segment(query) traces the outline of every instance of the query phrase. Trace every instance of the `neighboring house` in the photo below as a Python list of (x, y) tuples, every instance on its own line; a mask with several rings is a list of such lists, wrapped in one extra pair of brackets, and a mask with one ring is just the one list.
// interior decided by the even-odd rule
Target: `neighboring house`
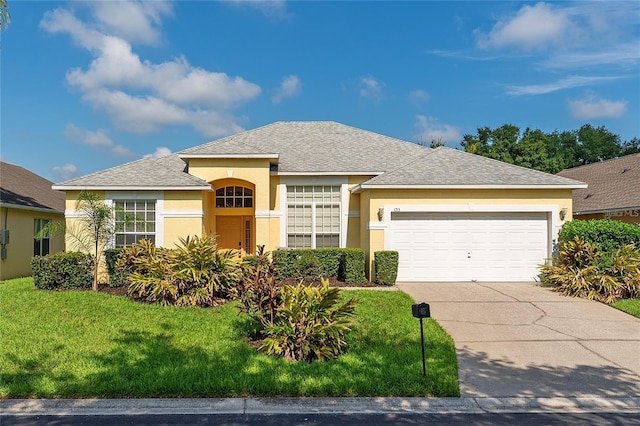
[(152, 238), (158, 246), (170, 246), (186, 235), (217, 234), (218, 246), (254, 254), (257, 246), (264, 245), (269, 251), (281, 248), (356, 247), (367, 253), (367, 270), (371, 275), (374, 252), (385, 249), (400, 251), (399, 281), (532, 280), (538, 273), (537, 267), (551, 255), (554, 241), (564, 220), (571, 220), (571, 190), (586, 187), (581, 182), (515, 166), (445, 147), (433, 149), (333, 122), (278, 122), (191, 148), (163, 158), (141, 160), (58, 184), (53, 187), (67, 193), (67, 219), (73, 221), (75, 200), (81, 190), (97, 191), (105, 200), (147, 219), (117, 235), (116, 245), (133, 243), (142, 237)]
[(633, 154), (622, 157), (601, 162), (573, 168), (562, 171), (558, 175), (587, 183), (589, 188), (576, 189), (573, 193), (574, 218), (583, 220), (609, 218), (629, 223), (640, 223), (640, 154)]
[(44, 255), (64, 250), (64, 236), (48, 236), (39, 240), (35, 239), (35, 235), (50, 221), (64, 221), (65, 196), (63, 192), (52, 190), (52, 182), (45, 179), (21, 167), (7, 163), (1, 161), (0, 166), (0, 280), (27, 276), (31, 276), (31, 260), (34, 255)]

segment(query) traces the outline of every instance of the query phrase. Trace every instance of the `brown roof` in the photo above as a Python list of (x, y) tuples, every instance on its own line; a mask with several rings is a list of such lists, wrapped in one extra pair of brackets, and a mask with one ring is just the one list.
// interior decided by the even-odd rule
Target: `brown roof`
[(562, 171), (558, 175), (588, 183), (588, 189), (574, 189), (573, 194), (573, 209), (575, 214), (579, 214), (640, 208), (640, 153), (569, 169)]
[(21, 167), (0, 161), (0, 203), (4, 206), (15, 206), (24, 208), (45, 209), (64, 212), (65, 208), (65, 196), (64, 192), (58, 191), (52, 189), (52, 182), (33, 173)]

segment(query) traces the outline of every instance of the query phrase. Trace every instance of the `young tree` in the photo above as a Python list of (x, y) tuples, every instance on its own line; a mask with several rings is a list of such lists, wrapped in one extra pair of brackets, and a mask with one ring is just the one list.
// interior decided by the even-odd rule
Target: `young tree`
[(94, 259), (94, 278), (92, 286), (93, 290), (98, 290), (98, 275), (99, 265), (106, 247), (115, 237), (115, 233), (119, 230), (115, 219), (117, 214), (122, 223), (130, 222), (142, 219), (127, 215), (106, 204), (97, 194), (83, 190), (79, 195), (76, 204), (76, 218), (68, 224), (64, 222), (50, 222), (37, 236), (44, 235), (48, 233), (61, 233), (65, 235), (71, 250), (83, 251), (92, 255)]

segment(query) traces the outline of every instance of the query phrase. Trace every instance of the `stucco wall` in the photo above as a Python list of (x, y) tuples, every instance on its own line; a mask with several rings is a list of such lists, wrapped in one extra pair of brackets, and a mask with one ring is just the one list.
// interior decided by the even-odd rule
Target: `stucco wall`
[[(51, 221), (63, 221), (64, 217), (62, 213), (53, 213), (14, 208), (0, 207), (0, 228), (5, 229), (5, 222), (10, 234), (9, 244), (4, 245), (7, 255), (6, 259), (0, 260), (0, 280), (29, 276), (32, 276), (31, 265), (31, 261), (33, 257), (34, 245), (34, 219), (45, 219)], [(50, 253), (56, 253), (64, 250), (64, 235), (51, 235), (49, 245)]]

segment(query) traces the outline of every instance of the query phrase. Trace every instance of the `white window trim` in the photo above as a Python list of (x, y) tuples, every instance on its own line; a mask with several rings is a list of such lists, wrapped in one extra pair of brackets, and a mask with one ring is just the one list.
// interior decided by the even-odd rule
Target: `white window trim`
[[(165, 211), (164, 206), (164, 192), (156, 191), (137, 191), (133, 192), (125, 191), (107, 191), (105, 194), (105, 203), (110, 206), (113, 206), (115, 201), (124, 200), (156, 200), (155, 217), (155, 247), (164, 247), (164, 218), (167, 217), (167, 213), (175, 213)], [(115, 247), (115, 241), (111, 241), (109, 245), (111, 247)]]
[[(346, 247), (347, 228), (349, 215), (348, 203), (350, 194), (348, 190), (347, 176), (282, 176), (278, 185), (280, 197), (280, 204), (283, 214), (280, 223), (280, 247), (288, 247), (288, 220), (287, 185), (298, 186), (315, 186), (319, 185), (328, 186), (340, 186), (340, 201), (339, 212), (340, 218), (339, 247), (342, 248)], [(316, 243), (312, 241), (312, 246)]]

